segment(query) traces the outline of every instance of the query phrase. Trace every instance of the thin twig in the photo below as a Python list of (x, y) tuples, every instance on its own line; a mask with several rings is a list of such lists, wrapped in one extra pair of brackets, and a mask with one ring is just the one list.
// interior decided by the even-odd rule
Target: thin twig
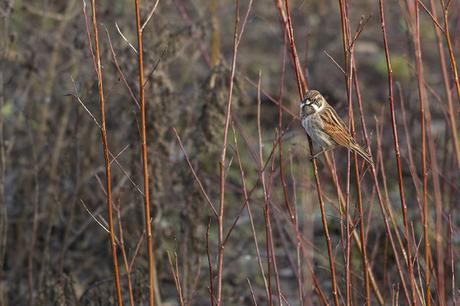
[(193, 175), (200, 188), (201, 193), (202, 193), (215, 216), (217, 217), (218, 215), (214, 205), (210, 199), (201, 182), (201, 181), (195, 171), (186, 152), (184, 148), (180, 137), (178, 134), (177, 130), (173, 127), (173, 132), (174, 132), (179, 144), (180, 148)]
[[(129, 145), (128, 145), (116, 156), (112, 155), (114, 154), (109, 150), (110, 157), (113, 159), (110, 162), (111, 165), (114, 161), (118, 167), (133, 186), (143, 197), (145, 195), (144, 194), (135, 181), (134, 183), (134, 181), (129, 174), (120, 163), (117, 158), (124, 150), (128, 148)], [(74, 95), (73, 93), (67, 94), (68, 95), (74, 97), (77, 101), (83, 108), (87, 114), (91, 117), (100, 130), (101, 126), (95, 117), (87, 107), (78, 94), (75, 82), (71, 76), (71, 79), (74, 85), (75, 91)]]
[(247, 280), (247, 281), (250, 289), (252, 301), (254, 306), (257, 306), (257, 304), (253, 289), (250, 281), (248, 277)]
[(115, 23), (115, 26), (119, 34), (122, 38), (135, 53), (138, 54), (138, 51), (137, 50), (131, 43), (124, 35), (119, 27), (117, 23)]
[[(445, 32), (440, 30), (436, 27), (434, 27), (435, 34), (437, 43), (438, 53), (440, 63), (443, 80), (444, 89), (447, 101), (447, 105), (448, 111), (447, 111), (450, 124), (450, 130), (452, 134), (451, 138), (453, 142), (453, 146), (456, 158), (457, 167), (460, 171), (460, 146), (458, 133), (457, 128), (456, 115), (453, 104), (452, 93), (450, 82), (450, 79), (447, 72), (447, 67), (445, 55), (445, 50), (444, 46), (442, 42), (441, 33), (445, 34)], [(436, 7), (434, 1), (435, 0), (430, 0), (430, 7), (433, 17), (433, 21), (437, 19)]]
[(435, 236), (436, 268), (436, 274), (437, 298), (440, 305), (444, 305), (445, 301), (445, 278), (444, 257), (443, 238), (446, 235), (443, 224), (443, 213), (444, 215), (442, 200), (440, 180), (439, 169), (437, 158), (437, 146), (433, 134), (431, 120), (431, 113), (430, 106), (427, 104), (426, 111), (426, 118), (427, 134), (430, 166), (432, 174), (431, 177), (432, 179), (433, 195), (435, 207), (434, 211), (435, 219)]
[[(400, 279), (404, 294), (408, 304), (410, 304), (409, 294), (408, 292), (402, 267), (400, 260), (399, 252), (397, 250), (396, 246), (390, 226), (389, 218), (394, 226), (396, 224), (391, 208), (384, 200), (382, 194), (379, 184), (378, 176), (377, 171), (376, 164), (373, 165), (371, 165), (371, 173), (379, 205), (380, 210), (385, 226), (385, 230), (390, 242), (394, 256), (398, 273)], [(370, 143), (369, 136), (367, 130), (366, 123), (364, 119), (364, 113), (362, 109), (362, 100), (360, 94), (358, 78), (357, 73), (355, 69), (354, 75), (354, 79), (356, 90), (357, 99), (362, 127), (363, 127), (363, 132), (366, 145), (369, 147)], [(377, 294), (377, 296), (381, 304), (383, 304), (383, 298)], [(400, 241), (399, 237), (397, 233), (397, 240)], [(376, 288), (374, 284), (374, 293)], [(372, 155), (372, 151), (370, 151), (371, 157)]]
[(179, 304), (180, 306), (184, 306), (185, 305), (183, 296), (183, 292), (181, 287), (179, 271), (177, 257), (177, 255), (174, 251), (174, 264), (172, 258), (172, 257), (170, 252), (167, 253), (168, 257), (168, 261), (171, 272), (173, 276), (174, 281), (177, 293), (178, 293), (179, 299)]
[(108, 40), (108, 44), (111, 52), (113, 61), (116, 68), (119, 73), (121, 78), (131, 97), (133, 101), (136, 105), (138, 110), (139, 108), (140, 110), (140, 106), (138, 101), (131, 87), (128, 83), (119, 63), (118, 62), (116, 54), (114, 49), (113, 46), (110, 35), (108, 31), (107, 27), (104, 26)]
[(212, 258), (210, 253), (209, 242), (209, 235), (211, 222), (211, 218), (209, 218), (207, 227), (206, 236), (206, 252), (208, 261), (209, 275), (209, 289), (211, 306), (213, 306), (216, 304), (214, 303), (215, 299), (213, 293), (214, 292), (213, 285), (213, 280), (214, 278), (213, 273), (213, 269)]
[[(450, 60), (453, 79), (457, 93), (457, 98), (460, 105), (460, 82), (458, 72), (457, 65), (454, 52), (454, 49), (449, 31), (449, 7), (451, 3), (451, 1), (449, 0), (447, 4), (443, 5), (444, 27), (444, 33), (449, 53)], [(441, 0), (441, 4), (445, 4), (443, 0)]]
[[(424, 84), (422, 57), (420, 42), (419, 6), (416, 1), (413, 14), (415, 18), (413, 21), (414, 30), (412, 34), (413, 38), (417, 78), (420, 113), (421, 150), (422, 175), (423, 191), (422, 204), (423, 202), (423, 226), (425, 254), (424, 253), (425, 259), (425, 302), (427, 306), (431, 306), (431, 295), (430, 282), (431, 274), (430, 270), (431, 262), (430, 248), (429, 227), (428, 193), (428, 178), (427, 171), (426, 148), (426, 131), (425, 120), (426, 94)], [(448, 28), (445, 26), (446, 33), (448, 33)], [(457, 91), (460, 95), (460, 86)]]
[[(266, 242), (267, 264), (268, 293), (268, 305), (273, 305), (272, 294), (272, 285), (271, 281), (272, 271), (272, 265), (275, 266), (275, 259), (274, 251), (271, 247), (273, 238), (271, 227), (270, 214), (270, 205), (269, 207), (270, 198), (266, 180), (265, 170), (263, 168), (264, 159), (263, 154), (263, 148), (262, 133), (260, 115), (261, 117), (261, 103), (260, 94), (261, 72), (259, 71), (258, 83), (257, 104), (257, 125), (259, 164), (258, 168), (260, 173), (263, 193), (264, 199), (264, 210), (265, 232)], [(280, 292), (278, 289), (278, 299), (280, 299)], [(276, 282), (278, 285), (278, 278)], [(277, 285), (277, 290), (279, 287)]]
[(110, 232), (108, 228), (100, 221), (97, 218), (89, 209), (86, 205), (83, 200), (80, 199), (80, 201), (83, 206), (88, 213), (91, 217), (103, 230), (109, 234), (110, 234)]
[(152, 18), (159, 3), (159, 0), (157, 0), (154, 5), (145, 21), (143, 24), (141, 28), (141, 30), (142, 32), (147, 25), (151, 18)]
[(244, 32), (246, 21), (252, 6), (252, 0), (250, 0), (248, 8), (240, 32), (238, 31), (240, 22), (239, 0), (235, 0), (235, 19), (233, 43), (233, 51), (228, 93), (227, 105), (225, 112), (225, 119), (223, 135), (222, 153), (219, 164), (220, 176), (219, 183), (220, 203), (217, 221), (218, 225), (218, 246), (217, 269), (217, 292), (216, 296), (217, 302), (217, 306), (220, 306), (222, 302), (222, 284), (223, 270), (224, 248), (224, 223), (225, 189), (225, 168), (228, 138), (228, 133), (231, 115), (235, 73), (236, 69), (236, 62), (239, 43)]
[(370, 20), (372, 16), (373, 15), (368, 15), (367, 17), (363, 16), (362, 15), (354, 35), (350, 43), (349, 42), (348, 50), (350, 51), (352, 50), (354, 46), (356, 41), (357, 41), (364, 30), (366, 26)]
[(150, 205), (149, 182), (148, 163), (147, 140), (146, 125), (144, 79), (143, 48), (143, 44), (140, 15), (140, 0), (135, 0), (135, 6), (136, 22), (138, 46), (138, 57), (139, 91), (140, 112), (141, 148), (143, 171), (144, 195), (144, 208), (146, 240), (146, 245), (148, 257), (149, 283), (149, 306), (153, 306), (155, 303), (154, 295), (155, 281), (155, 274), (154, 259), (152, 245), (152, 229), (150, 221)]
[(264, 282), (264, 286), (268, 301), (269, 297), (268, 283), (266, 278), (260, 253), (258, 241), (251, 209), (249, 201), (249, 195), (247, 190), (246, 183), (245, 175), (240, 156), (236, 133), (236, 132), (233, 126), (234, 139), (236, 156), (240, 172), (242, 183), (243, 195), (246, 205), (251, 226), (251, 229), (255, 245), (258, 264)]
[[(352, 42), (350, 42), (350, 29), (347, 4), (346, 0), (339, 0), (339, 4), (340, 10), (343, 48), (345, 60), (345, 79), (349, 112), (349, 122), (353, 138), (355, 133), (353, 110), (352, 105), (352, 94), (353, 82), (354, 44), (363, 30), (365, 24), (362, 18), (359, 24)], [(362, 247), (362, 255), (363, 275), (366, 305), (370, 305), (370, 291), (367, 255), (365, 235), (364, 218), (362, 206), (362, 202), (361, 185), (359, 177), (359, 170), (357, 154), (354, 152), (355, 178), (356, 176), (355, 184), (356, 188), (357, 208), (359, 215), (360, 231), (360, 239)], [(351, 305), (351, 273), (350, 269), (351, 253), (351, 244), (350, 223), (348, 217), (346, 220), (346, 235), (345, 266), (346, 296), (347, 305)], [(347, 161), (347, 181), (346, 192), (347, 198), (345, 210), (346, 217), (349, 215), (349, 195), (350, 173), (350, 154), (348, 154)]]
[[(290, 48), (293, 66), (294, 66), (298, 88), (299, 95), (299, 99), (303, 99), (304, 96), (308, 87), (306, 80), (303, 74), (297, 52), (290, 13), (288, 0), (285, 0), (283, 7), (281, 0), (277, 0), (276, 4), (282, 23), (285, 32), (287, 33), (290, 44)], [(334, 302), (336, 306), (339, 306), (337, 283), (336, 279), (335, 266), (328, 226), (327, 223), (325, 208), (316, 161), (316, 159), (312, 159), (311, 162), (314, 175), (319, 204), (321, 211), (323, 228), (327, 246), (331, 276), (332, 293), (334, 298)], [(312, 153), (312, 143), (311, 139), (307, 134), (310, 149), (310, 153)]]
[(96, 7), (95, 0), (91, 0), (92, 8), (92, 24), (94, 36), (95, 50), (94, 49), (97, 73), (99, 96), (100, 118), (101, 130), (100, 128), (104, 154), (106, 182), (108, 225), (109, 235), (111, 244), (115, 285), (118, 306), (122, 306), (122, 299), (120, 279), (118, 265), (117, 248), (115, 240), (115, 236), (113, 220), (112, 207), (111, 173), (109, 151), (106, 128), (105, 103), (105, 99), (103, 87), (103, 78), (100, 54), (99, 39), (97, 26)]
[(455, 279), (455, 267), (454, 250), (452, 244), (453, 229), (452, 222), (452, 216), (450, 213), (448, 217), (449, 233), (449, 237), (448, 241), (449, 247), (449, 251), (451, 270), (451, 277), (452, 295), (453, 305), (457, 305), (456, 300), (456, 292), (457, 294)]
[[(256, 189), (261, 180), (261, 171), (259, 170), (258, 176), (256, 181), (253, 185), (252, 188), (249, 189), (248, 194), (248, 199), (244, 201), (239, 210), (239, 212), (233, 222), (226, 234), (223, 244), (225, 245), (229, 238), (238, 221), (248, 202), (251, 197), (252, 194)], [(277, 138), (273, 141), (271, 150), (265, 163), (262, 169), (264, 172), (266, 168), (267, 168), (270, 163), (269, 163), (272, 159), (272, 157), (275, 153), (278, 145), (279, 143), (279, 137), (283, 137), (288, 129), (284, 129), (281, 134), (277, 136)], [(257, 163), (259, 163), (258, 160), (257, 158)]]
[(123, 261), (125, 268), (127, 277), (128, 285), (128, 290), (130, 301), (130, 306), (134, 306), (134, 295), (132, 282), (131, 271), (128, 260), (128, 258), (124, 242), (123, 228), (122, 224), (121, 211), (121, 195), (120, 193), (117, 200), (117, 204), (116, 208), (118, 223), (120, 246), (121, 252), (122, 250)]
[(345, 76), (346, 74), (346, 72), (345, 71), (335, 59), (325, 50), (323, 50), (323, 52), (336, 66)]
[(436, 28), (444, 34), (445, 34), (445, 30), (444, 29), (439, 23), (437, 19), (436, 12), (432, 4), (433, 4), (433, 0), (430, 0), (430, 3), (431, 11), (427, 9), (427, 8), (423, 2), (424, 1), (418, 0), (417, 0), (424, 10), (431, 18), (435, 26), (436, 26), (435, 29), (436, 32)]
[[(291, 207), (288, 194), (287, 185), (285, 178), (283, 151), (283, 146), (282, 137), (279, 137), (278, 154), (279, 152), (279, 160), (280, 178), (283, 192), (284, 200), (285, 205), (290, 217), (291, 222), (296, 223), (296, 219)], [(286, 65), (287, 37), (285, 32), (284, 37), (283, 51), (281, 75), (279, 95), (278, 118), (278, 133), (281, 133), (282, 129), (282, 118), (283, 112), (282, 112), (284, 88)], [(260, 94), (260, 88), (259, 91)]]
[(391, 122), (393, 135), (394, 149), (397, 167), (398, 179), (400, 198), (404, 227), (404, 233), (407, 245), (406, 246), (406, 251), (407, 255), (406, 262), (408, 269), (411, 291), (411, 302), (414, 306), (416, 303), (415, 286), (415, 282), (412, 263), (411, 246), (409, 232), (409, 227), (406, 202), (405, 197), (403, 181), (403, 175), (400, 154), (398, 134), (396, 123), (396, 119), (394, 107), (393, 84), (393, 78), (392, 69), (385, 22), (384, 7), (384, 0), (379, 0), (380, 10), (380, 16), (386, 62), (387, 66), (388, 84), (388, 95), (391, 118)]

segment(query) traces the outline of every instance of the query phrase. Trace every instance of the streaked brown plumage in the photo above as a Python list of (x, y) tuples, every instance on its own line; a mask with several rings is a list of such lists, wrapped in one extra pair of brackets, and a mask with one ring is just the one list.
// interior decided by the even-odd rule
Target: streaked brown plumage
[(325, 151), (334, 149), (336, 146), (340, 145), (348, 148), (360, 155), (364, 159), (371, 164), (373, 163), (370, 156), (353, 138), (348, 131), (345, 125), (333, 108), (329, 105), (324, 97), (317, 90), (309, 90), (301, 104), (300, 109), (300, 116), (302, 125), (308, 134), (316, 144), (322, 148), (322, 151), (312, 156), (315, 157)]

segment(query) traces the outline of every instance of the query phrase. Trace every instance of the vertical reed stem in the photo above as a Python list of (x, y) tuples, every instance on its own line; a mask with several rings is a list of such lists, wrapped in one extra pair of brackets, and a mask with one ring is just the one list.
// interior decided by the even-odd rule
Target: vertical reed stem
[[(276, 4), (285, 32), (287, 33), (290, 44), (290, 48), (292, 59), (292, 63), (295, 70), (300, 100), (303, 99), (307, 89), (306, 81), (301, 68), (297, 53), (289, 7), (289, 0), (285, 0), (285, 11), (280, 0), (276, 0)], [(336, 278), (335, 263), (328, 227), (325, 208), (317, 166), (315, 159), (312, 159), (312, 167), (315, 179), (316, 188), (322, 217), (322, 223), (327, 246), (328, 256), (330, 268), (332, 292), (334, 300), (334, 304), (338, 306), (339, 304), (337, 284)], [(310, 150), (312, 153), (312, 141), (307, 134)]]
[[(447, 70), (447, 67), (445, 55), (445, 50), (443, 44), (442, 45), (441, 30), (434, 23), (433, 25), (434, 29), (437, 43), (438, 53), (443, 81), (444, 88), (446, 96), (448, 110), (447, 111), (450, 124), (450, 129), (452, 134), (453, 148), (455, 153), (457, 164), (458, 169), (460, 169), (460, 149), (459, 138), (457, 129), (457, 125), (453, 103), (452, 95), (452, 91), (450, 86), (450, 82)], [(434, 0), (430, 0), (430, 7), (431, 13), (435, 20), (437, 20), (436, 6), (435, 5)], [(446, 29), (443, 30), (446, 31)]]
[(140, 14), (140, 0), (135, 0), (136, 22), (137, 30), (138, 46), (139, 92), (141, 134), (141, 148), (143, 167), (144, 200), (145, 230), (146, 231), (147, 245), (149, 278), (149, 306), (153, 306), (155, 302), (154, 297), (155, 280), (154, 259), (152, 245), (152, 232), (151, 228), (149, 184), (148, 163), (148, 154), (146, 130), (145, 100), (144, 81), (143, 50), (143, 45), (141, 25)]
[[(454, 80), (454, 83), (456, 88), (457, 96), (460, 105), (460, 84), (458, 72), (457, 65), (454, 52), (454, 48), (452, 44), (451, 37), (449, 31), (449, 22), (448, 17), (449, 11), (449, 7), (452, 1), (448, 0), (447, 4), (444, 3), (444, 0), (440, 0), (443, 9), (444, 23), (444, 32), (449, 52), (449, 56), (451, 64), (451, 68)], [(417, 4), (418, 6), (418, 1)]]
[(411, 239), (409, 233), (409, 226), (407, 212), (407, 206), (405, 200), (402, 169), (400, 154), (398, 135), (394, 107), (393, 84), (392, 66), (391, 63), (386, 28), (384, 10), (384, 0), (379, 0), (380, 12), (380, 17), (383, 39), (387, 69), (388, 83), (388, 96), (390, 109), (392, 130), (394, 143), (394, 149), (397, 167), (398, 178), (400, 198), (404, 227), (404, 233), (406, 240), (406, 262), (408, 269), (411, 292), (411, 304), (416, 305), (416, 298), (415, 283), (411, 252)]
[(105, 164), (106, 178), (106, 184), (108, 219), (107, 217), (112, 254), (116, 293), (118, 306), (122, 306), (122, 300), (119, 270), (118, 265), (117, 248), (115, 238), (114, 225), (113, 220), (112, 201), (111, 172), (107, 134), (106, 127), (105, 104), (105, 100), (103, 86), (103, 78), (100, 54), (99, 39), (98, 35), (96, 11), (96, 5), (95, 0), (91, 0), (92, 8), (92, 24), (93, 28), (95, 45), (96, 69), (98, 81), (99, 100), (100, 112), (100, 127), (103, 146), (103, 151)]
[(418, 1), (416, 1), (414, 11), (415, 9), (415, 25), (413, 33), (414, 46), (418, 87), (420, 114), (421, 144), (421, 155), (422, 171), (423, 193), (422, 199), (423, 213), (424, 250), (425, 264), (425, 302), (427, 306), (431, 306), (431, 301), (430, 280), (431, 276), (430, 271), (431, 263), (429, 229), (428, 191), (427, 167), (426, 154), (426, 134), (425, 117), (426, 93), (424, 83), (421, 48), (420, 43), (419, 5)]
[[(349, 118), (351, 125), (351, 133), (354, 137), (355, 132), (354, 119), (352, 105), (352, 87), (354, 59), (352, 42), (350, 40), (350, 30), (346, 0), (339, 0), (341, 18), (343, 45), (345, 60), (345, 68), (346, 66), (345, 76), (347, 95), (347, 99), (349, 107)], [(357, 154), (354, 153), (356, 185), (357, 201), (360, 224), (360, 239), (362, 247), (362, 260), (364, 285), (366, 300), (366, 305), (370, 306), (370, 286), (365, 235), (365, 228), (362, 204), (361, 186)], [(346, 291), (347, 305), (351, 305), (351, 277), (349, 268), (351, 255), (350, 240), (350, 227), (351, 225), (347, 217), (347, 244), (345, 260), (346, 260), (346, 269), (345, 274), (347, 291)], [(346, 210), (346, 214), (348, 217), (348, 204)]]

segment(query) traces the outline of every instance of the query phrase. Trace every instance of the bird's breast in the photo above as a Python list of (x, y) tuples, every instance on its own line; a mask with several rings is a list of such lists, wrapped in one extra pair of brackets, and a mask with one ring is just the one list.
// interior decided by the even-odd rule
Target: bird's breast
[(316, 144), (324, 148), (328, 148), (334, 146), (334, 142), (330, 136), (324, 131), (322, 122), (320, 116), (316, 114), (309, 116), (302, 119), (301, 123), (307, 133), (312, 139)]

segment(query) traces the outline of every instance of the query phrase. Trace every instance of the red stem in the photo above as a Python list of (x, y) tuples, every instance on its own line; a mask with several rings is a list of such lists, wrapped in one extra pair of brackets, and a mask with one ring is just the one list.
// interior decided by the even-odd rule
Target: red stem
[[(249, 201), (249, 196), (246, 184), (246, 180), (240, 156), (238, 143), (237, 140), (236, 133), (234, 130), (234, 136), (235, 150), (238, 164), (242, 183), (242, 188), (244, 200), (245, 201), (251, 226), (251, 229), (255, 245), (257, 258), (260, 271), (264, 282), (264, 286), (267, 297), (267, 300), (269, 300), (269, 292), (268, 285), (264, 270), (258, 242), (252, 212)], [(260, 91), (257, 92), (260, 94)]]
[[(409, 294), (407, 288), (400, 260), (399, 254), (396, 247), (387, 214), (388, 213), (393, 224), (396, 228), (394, 220), (392, 216), (391, 207), (383, 199), (378, 180), (377, 171), (375, 165), (371, 165), (371, 172), (376, 193), (383, 220), (385, 225), (385, 229), (395, 258), (397, 269), (401, 282), (403, 288), (403, 292), (405, 297), (408, 304), (410, 304)], [(357, 99), (360, 112), (361, 123), (363, 127), (364, 137), (366, 145), (369, 147), (370, 142), (369, 138), (362, 108), (362, 101), (359, 86), (357, 72), (355, 69), (354, 75), (354, 79), (356, 90)], [(398, 242), (399, 240), (399, 234), (397, 234)]]
[(149, 306), (153, 306), (155, 302), (154, 297), (155, 278), (153, 250), (152, 247), (152, 236), (150, 210), (149, 178), (148, 169), (148, 155), (146, 129), (145, 101), (144, 80), (143, 51), (143, 45), (141, 25), (140, 14), (140, 0), (135, 0), (136, 24), (137, 29), (138, 47), (139, 90), (140, 115), (141, 119), (140, 121), (141, 133), (141, 148), (143, 168), (144, 199), (145, 230), (147, 239), (147, 244), (149, 279)]
[[(289, 0), (285, 0), (285, 10), (284, 12), (281, 0), (277, 0), (276, 3), (280, 17), (284, 27), (285, 32), (287, 33), (290, 45), (292, 60), (295, 70), (299, 94), (299, 98), (303, 99), (307, 89), (307, 85), (300, 64), (297, 53), (289, 7)], [(312, 166), (315, 179), (316, 189), (318, 197), (320, 209), (321, 209), (322, 221), (323, 229), (327, 245), (331, 277), (332, 292), (334, 299), (334, 304), (337, 306), (339, 305), (338, 293), (335, 268), (334, 257), (332, 249), (331, 240), (328, 227), (324, 202), (317, 167), (316, 160), (312, 158)], [(312, 151), (312, 143), (310, 138), (308, 138), (311, 153)]]
[(450, 0), (448, 2), (448, 4), (444, 5), (444, 1), (442, 0), (441, 0), (441, 4), (443, 8), (444, 24), (444, 32), (447, 45), (449, 52), (449, 56), (451, 64), (451, 68), (455, 86), (457, 93), (457, 97), (460, 105), (460, 84), (458, 72), (457, 65), (454, 52), (454, 47), (453, 47), (449, 31), (449, 22), (448, 17)]
[(396, 126), (396, 122), (394, 106), (393, 85), (393, 80), (392, 69), (385, 22), (384, 7), (384, 0), (379, 0), (380, 8), (380, 17), (383, 39), (387, 67), (388, 85), (388, 95), (391, 117), (391, 121), (394, 144), (394, 149), (397, 167), (399, 188), (401, 207), (403, 217), (404, 229), (404, 233), (406, 240), (406, 251), (407, 255), (406, 262), (408, 269), (411, 291), (411, 304), (416, 305), (416, 299), (415, 282), (412, 262), (411, 249), (407, 211), (407, 206), (405, 201), (405, 197), (403, 181), (403, 177), (397, 128)]
[[(353, 51), (353, 42), (350, 43), (350, 30), (346, 0), (339, 0), (342, 27), (343, 47), (345, 59), (345, 76), (347, 95), (347, 99), (349, 107), (349, 118), (351, 125), (351, 133), (354, 137), (355, 131), (352, 104), (352, 96), (353, 64), (354, 60)], [(367, 255), (365, 235), (364, 214), (363, 215), (361, 186), (357, 154), (354, 152), (356, 185), (357, 203), (359, 215), (360, 229), (360, 239), (362, 247), (362, 255), (363, 275), (366, 300), (366, 305), (370, 305), (370, 290)], [(351, 291), (350, 260), (351, 256), (350, 223), (347, 217), (346, 229), (347, 239), (345, 259), (346, 298), (347, 305), (351, 305)], [(349, 185), (349, 171), (350, 159), (348, 154), (347, 181), (347, 195), (348, 195)], [(347, 197), (345, 212), (348, 217), (349, 214), (349, 205), (348, 196)], [(356, 37), (360, 36), (359, 35), (358, 31), (355, 36)]]
[(426, 95), (424, 83), (422, 60), (422, 56), (420, 42), (419, 13), (419, 5), (417, 1), (415, 4), (415, 21), (413, 35), (417, 77), (420, 113), (421, 145), (422, 180), (423, 184), (423, 195), (422, 199), (423, 213), (423, 221), (424, 243), (425, 251), (424, 255), (425, 259), (425, 302), (427, 306), (431, 306), (431, 300), (430, 281), (431, 275), (430, 271), (431, 263), (430, 249), (429, 230), (428, 190), (427, 164), (426, 157), (426, 136), (425, 115)]
[(121, 207), (120, 203), (121, 201), (121, 197), (119, 194), (117, 201), (117, 207), (116, 207), (118, 223), (119, 233), (120, 248), (122, 252), (123, 260), (126, 272), (128, 284), (128, 290), (130, 301), (130, 306), (134, 306), (134, 298), (132, 282), (131, 271), (129, 264), (125, 246), (124, 241), (123, 228), (122, 224), (121, 211)]
[(213, 270), (212, 257), (211, 257), (209, 245), (209, 233), (210, 231), (211, 219), (209, 219), (208, 222), (206, 234), (206, 252), (208, 261), (209, 273), (209, 286), (210, 298), (210, 302), (211, 306), (215, 306), (214, 301), (215, 301), (213, 293), (214, 292), (213, 283), (213, 277), (214, 279)]
[(224, 230), (223, 226), (224, 218), (225, 192), (225, 166), (228, 138), (228, 133), (231, 115), (233, 90), (236, 67), (236, 61), (238, 49), (247, 19), (252, 6), (252, 0), (250, 0), (246, 14), (239, 34), (238, 32), (240, 20), (239, 7), (239, 0), (235, 0), (235, 24), (234, 28), (233, 51), (229, 85), (229, 90), (226, 111), (223, 142), (221, 157), (219, 164), (220, 178), (219, 177), (220, 195), (220, 205), (217, 218), (218, 228), (218, 247), (217, 270), (217, 293), (216, 297), (217, 301), (217, 306), (220, 306), (222, 302), (222, 277), (223, 269), (224, 247)]
[[(295, 216), (293, 212), (290, 204), (289, 199), (285, 177), (284, 165), (283, 150), (283, 141), (282, 143), (283, 138), (279, 136), (279, 142), (278, 146), (279, 158), (280, 178), (283, 191), (284, 200), (286, 208), (290, 216), (291, 222), (296, 223)], [(286, 50), (286, 34), (284, 35), (283, 54), (282, 67), (280, 85), (280, 89), (278, 109), (278, 134), (280, 135), (282, 131), (282, 112), (284, 89), (285, 74)]]
[(111, 246), (112, 252), (113, 268), (118, 306), (122, 306), (122, 300), (120, 280), (118, 265), (117, 251), (113, 220), (112, 203), (111, 172), (109, 152), (106, 128), (105, 105), (105, 100), (103, 88), (103, 79), (100, 55), (99, 39), (98, 35), (95, 0), (91, 0), (92, 8), (92, 22), (94, 35), (95, 49), (95, 57), (97, 72), (99, 96), (101, 135), (103, 146), (104, 161), (105, 161), (107, 203), (108, 217), (108, 226)]

